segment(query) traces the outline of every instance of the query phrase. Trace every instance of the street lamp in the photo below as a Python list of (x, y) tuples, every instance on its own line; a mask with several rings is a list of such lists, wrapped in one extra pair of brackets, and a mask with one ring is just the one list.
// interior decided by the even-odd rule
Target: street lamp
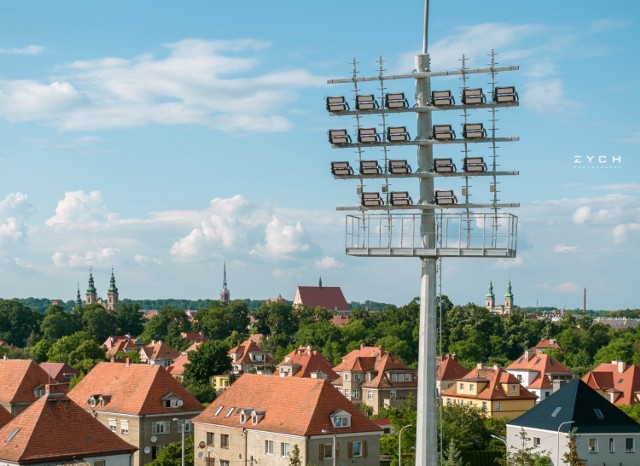
[(332, 466), (336, 466), (336, 434), (325, 429), (322, 429), (321, 433), (326, 434), (331, 434), (332, 436), (333, 443), (332, 444)]
[(207, 466), (210, 466), (210, 457), (213, 453), (214, 458), (217, 459), (219, 464), (220, 464), (220, 461), (216, 454), (213, 452), (211, 448), (208, 448), (207, 451), (208, 452), (207, 459)]
[(185, 466), (185, 421), (177, 418), (173, 418), (173, 422), (174, 421), (178, 422), (178, 425), (181, 426), (181, 466)]
[(575, 422), (574, 420), (569, 420), (571, 421), (565, 421), (559, 424), (557, 431), (557, 445), (556, 462), (556, 466), (560, 465), (559, 464), (559, 460), (560, 456), (559, 454), (560, 436), (560, 431), (561, 427), (565, 424), (571, 424)]
[(402, 450), (401, 446), (402, 444), (402, 432), (405, 428), (412, 427), (412, 425), (404, 425), (399, 431), (398, 438), (399, 436), (398, 445), (398, 466), (401, 466)]
[(504, 443), (505, 446), (508, 450), (508, 446), (505, 439), (499, 436), (492, 434), (490, 436)]

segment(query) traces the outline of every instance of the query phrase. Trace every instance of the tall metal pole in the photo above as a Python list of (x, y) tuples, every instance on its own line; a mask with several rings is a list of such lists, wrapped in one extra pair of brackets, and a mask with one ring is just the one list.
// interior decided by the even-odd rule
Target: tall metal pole
[(556, 461), (556, 465), (554, 466), (559, 466), (560, 454), (560, 431), (561, 427), (565, 424), (571, 424), (575, 422), (574, 420), (569, 420), (571, 421), (565, 421), (561, 423), (558, 427), (557, 432), (557, 444)]
[(399, 436), (398, 447), (398, 466), (402, 466), (402, 434), (403, 430), (407, 428), (413, 426), (410, 424), (402, 427), (399, 431), (398, 438)]

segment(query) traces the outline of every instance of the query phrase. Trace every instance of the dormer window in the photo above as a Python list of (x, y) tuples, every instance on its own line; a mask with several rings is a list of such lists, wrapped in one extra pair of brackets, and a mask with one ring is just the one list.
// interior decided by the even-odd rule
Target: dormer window
[(33, 390), (34, 392), (35, 397), (38, 398), (44, 396), (45, 392), (44, 386), (40, 386), (38, 387), (37, 387)]
[(183, 406), (183, 401), (180, 397), (175, 394), (170, 392), (163, 397), (162, 398), (163, 406), (166, 408), (178, 408)]
[(87, 404), (92, 407), (95, 407), (98, 403), (99, 398), (100, 400), (101, 395), (93, 395), (87, 400)]
[(265, 412), (264, 410), (254, 410), (252, 413), (252, 422), (255, 426), (257, 424), (264, 418)]
[(351, 416), (347, 411), (340, 410), (331, 416), (331, 420), (334, 428), (343, 428), (350, 427), (351, 423)]

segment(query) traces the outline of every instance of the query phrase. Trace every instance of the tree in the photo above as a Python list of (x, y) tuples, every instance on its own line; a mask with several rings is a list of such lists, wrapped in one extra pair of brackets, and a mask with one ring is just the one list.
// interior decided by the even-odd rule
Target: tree
[(65, 312), (61, 306), (51, 306), (45, 313), (45, 315), (40, 325), (40, 329), (42, 333), (43, 338), (51, 342), (57, 341), (60, 338), (71, 334), (79, 330), (80, 330), (80, 323), (75, 315)]
[(587, 462), (580, 457), (577, 451), (576, 438), (576, 428), (570, 430), (568, 437), (568, 451), (563, 455), (562, 459), (564, 463), (570, 466), (586, 466)]
[(4, 300), (0, 299), (0, 339), (11, 345), (23, 348), (32, 333), (40, 334), (40, 324), (42, 316), (37, 312), (15, 300)]
[(47, 354), (53, 344), (47, 339), (42, 339), (33, 346), (30, 351), (30, 355), (33, 360), (37, 363), (45, 362), (48, 358)]
[[(141, 336), (142, 339), (148, 342), (155, 340), (161, 340), (166, 342), (171, 346), (175, 348), (180, 347), (180, 336), (182, 332), (187, 332), (191, 331), (191, 324), (185, 312), (173, 307), (166, 306), (159, 310), (157, 314), (149, 319), (144, 326), (144, 330)], [(198, 314), (199, 317), (201, 311)]]
[(291, 452), (289, 456), (289, 466), (303, 466), (302, 461), (300, 457), (300, 450), (297, 444), (296, 443), (293, 447)]
[(464, 463), (461, 450), (457, 446), (454, 438), (451, 438), (444, 461), (442, 462), (442, 466), (469, 466), (469, 463)]
[(231, 370), (231, 363), (228, 354), (229, 348), (223, 341), (215, 340), (211, 340), (200, 345), (196, 351), (192, 351), (188, 355), (189, 362), (185, 365), (184, 378), (203, 383), (208, 383), (211, 376), (222, 374)]
[[(159, 452), (156, 459), (149, 463), (146, 463), (150, 466), (181, 466), (182, 442), (174, 442), (169, 444)], [(184, 446), (185, 456), (185, 466), (194, 466), (194, 452), (193, 439), (192, 435), (185, 435), (185, 442)]]
[(545, 451), (539, 452), (533, 450), (537, 449), (533, 446), (530, 446), (530, 439), (525, 430), (521, 429), (520, 433), (518, 434), (521, 444), (519, 448), (512, 452), (508, 450), (506, 457), (506, 462), (501, 462), (507, 466), (551, 466), (552, 464), (551, 460)]
[(94, 365), (101, 361), (105, 361), (105, 354), (91, 335), (84, 331), (80, 331), (68, 336), (62, 337), (52, 345), (47, 354), (49, 362), (64, 362), (79, 371), (86, 374)]
[(473, 450), (484, 449), (490, 438), (490, 434), (485, 427), (486, 413), (480, 409), (470, 405), (454, 405), (443, 407), (443, 425), (442, 432), (444, 445), (450, 444), (451, 440), (455, 440), (457, 446), (462, 450)]
[(122, 335), (129, 335), (138, 336), (143, 332), (145, 320), (143, 314), (140, 310), (140, 305), (136, 303), (123, 303), (118, 305), (116, 312), (117, 328), (117, 334)]
[(92, 304), (85, 307), (82, 317), (83, 329), (93, 337), (97, 341), (101, 343), (107, 339), (111, 335), (115, 334), (117, 327), (117, 320), (114, 314), (98, 304)]

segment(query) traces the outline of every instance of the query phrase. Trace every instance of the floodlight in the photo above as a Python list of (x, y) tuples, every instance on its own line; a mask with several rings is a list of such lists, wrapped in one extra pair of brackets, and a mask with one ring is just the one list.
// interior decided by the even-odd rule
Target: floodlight
[(493, 92), (493, 99), (495, 103), (513, 103), (518, 102), (519, 98), (514, 86), (510, 86), (508, 87), (496, 87)]
[(351, 143), (352, 141), (346, 129), (332, 129), (328, 131), (329, 138), (329, 142), (333, 145), (338, 145)]
[(430, 103), (434, 106), (450, 106), (455, 104), (455, 101), (452, 95), (450, 90), (443, 90), (441, 91), (432, 91), (431, 96), (432, 98)]
[(413, 204), (413, 202), (407, 191), (401, 191), (397, 192), (391, 192), (390, 195), (390, 201), (389, 201), (392, 206), (408, 206)]
[(350, 110), (350, 108), (344, 97), (345, 96), (336, 96), (332, 97), (326, 97), (326, 107), (329, 112), (341, 112)]
[(486, 165), (482, 157), (464, 157), (463, 170), (466, 172), (483, 172), (487, 171)]
[(433, 129), (432, 138), (436, 140), (448, 140), (455, 139), (455, 133), (453, 130), (451, 125), (433, 125)]
[(480, 139), (486, 137), (486, 132), (483, 127), (483, 123), (468, 123), (463, 125), (463, 137), (466, 139)]
[(411, 174), (411, 168), (408, 164), (406, 160), (388, 160), (388, 170), (390, 174)]
[(406, 98), (404, 93), (389, 93), (385, 95), (385, 107), (389, 109), (404, 108), (409, 108), (408, 100)]
[(362, 143), (369, 143), (380, 142), (380, 138), (375, 128), (358, 128), (358, 141)]
[(354, 174), (353, 169), (347, 161), (335, 161), (331, 163), (331, 171), (334, 176), (346, 176)]
[(356, 95), (356, 108), (359, 110), (371, 110), (378, 109), (379, 107), (378, 103), (373, 95)]
[(381, 173), (381, 169), (377, 161), (378, 160), (360, 160), (360, 175), (375, 175)]
[(456, 167), (451, 158), (444, 158), (440, 159), (433, 159), (433, 171), (437, 173), (452, 173), (456, 172)]
[(406, 127), (387, 127), (387, 139), (389, 142), (410, 141), (410, 136), (407, 131)]
[(472, 89), (463, 89), (462, 97), (462, 101), (465, 105), (469, 105), (482, 104), (486, 102), (485, 96), (481, 88), (476, 88)]
[(452, 205), (457, 203), (457, 199), (453, 191), (454, 190), (435, 190), (435, 203), (438, 205)]
[(378, 192), (363, 192), (361, 195), (361, 205), (365, 207), (378, 207), (383, 205), (384, 203)]

